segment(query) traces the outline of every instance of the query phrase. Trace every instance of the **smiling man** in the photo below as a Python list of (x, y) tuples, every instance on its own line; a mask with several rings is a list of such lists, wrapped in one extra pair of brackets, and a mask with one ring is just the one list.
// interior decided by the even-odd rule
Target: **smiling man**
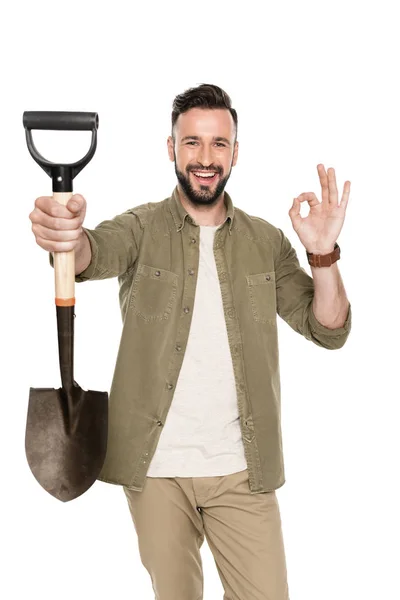
[[(280, 387), (277, 314), (304, 338), (327, 350), (342, 348), (351, 328), (351, 308), (337, 267), (340, 250), (336, 241), (342, 227), (350, 189), (347, 181), (339, 204), (334, 170), (318, 165), (322, 202), (310, 191), (295, 198), (289, 212), (293, 227), (305, 247), (312, 277), (300, 265), (295, 251), (281, 229), (234, 206), (225, 188), (238, 157), (238, 118), (228, 95), (216, 85), (204, 84), (178, 95), (173, 103), (171, 136), (167, 140), (169, 157), (174, 163), (178, 183), (171, 195), (162, 201), (138, 205), (92, 229), (84, 227), (86, 200), (76, 193), (65, 207), (48, 197), (38, 198), (30, 216), (37, 243), (51, 253), (75, 249), (76, 282), (119, 277), (123, 330), (110, 393), (108, 448), (100, 480), (123, 486), (137, 535), (141, 560), (148, 571), (157, 600), (201, 600), (203, 596), (203, 573), (200, 549), (205, 537), (214, 556), (227, 600), (285, 600), (289, 598), (285, 557), (279, 508), (275, 490), (285, 483), (280, 420)], [(307, 201), (311, 208), (306, 218), (300, 217), (300, 202)]]
[[(176, 108), (173, 117), (173, 135), (168, 138), (168, 146), (169, 156), (175, 165), (175, 172), (179, 183), (178, 188), (184, 206), (194, 208), (219, 206), (221, 219), (225, 212), (222, 195), (231, 172), (232, 167), (236, 164), (238, 151), (237, 132), (237, 120), (236, 111), (229, 112), (224, 108), (215, 108), (209, 111), (202, 108), (194, 108), (184, 113), (178, 113), (180, 101), (186, 102), (184, 97), (181, 101), (178, 97), (175, 103)], [(204, 214), (209, 214), (209, 208)]]

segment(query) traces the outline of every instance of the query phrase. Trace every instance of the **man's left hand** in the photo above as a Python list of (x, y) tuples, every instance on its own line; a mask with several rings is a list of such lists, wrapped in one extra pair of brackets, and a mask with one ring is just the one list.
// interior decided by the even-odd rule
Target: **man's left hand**
[[(340, 205), (338, 201), (338, 192), (336, 183), (335, 170), (329, 167), (327, 173), (323, 164), (318, 164), (317, 168), (321, 185), (322, 202), (319, 202), (314, 192), (305, 192), (294, 198), (293, 205), (289, 211), (289, 215), (294, 229), (308, 252), (315, 254), (327, 254), (333, 251), (335, 244), (343, 225), (350, 192), (350, 181), (345, 182)], [(307, 217), (300, 217), (300, 204), (306, 200), (311, 208)]]

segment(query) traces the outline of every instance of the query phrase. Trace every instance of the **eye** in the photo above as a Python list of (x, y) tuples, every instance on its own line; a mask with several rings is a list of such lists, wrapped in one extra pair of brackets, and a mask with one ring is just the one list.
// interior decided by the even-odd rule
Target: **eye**
[(225, 144), (223, 143), (217, 143), (219, 142), (216, 143), (218, 147), (219, 146), (222, 147), (220, 146), (225, 147)]
[(191, 141), (187, 142), (187, 144), (195, 144), (198, 142), (194, 141)]

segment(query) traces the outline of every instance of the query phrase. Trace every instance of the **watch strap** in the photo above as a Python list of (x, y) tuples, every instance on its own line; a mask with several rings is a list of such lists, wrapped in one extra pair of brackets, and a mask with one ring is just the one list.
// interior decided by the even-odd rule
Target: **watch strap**
[(323, 255), (316, 254), (310, 253), (306, 251), (307, 256), (309, 264), (314, 267), (326, 267), (330, 266), (335, 262), (340, 259), (340, 249), (339, 244), (335, 243), (334, 249), (331, 253)]

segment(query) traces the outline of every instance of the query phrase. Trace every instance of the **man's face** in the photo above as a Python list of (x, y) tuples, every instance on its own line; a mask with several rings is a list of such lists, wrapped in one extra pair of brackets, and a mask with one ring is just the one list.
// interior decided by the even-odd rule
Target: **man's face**
[(232, 166), (236, 165), (238, 149), (238, 142), (235, 143), (235, 124), (228, 109), (210, 109), (194, 108), (178, 116), (174, 129), (175, 145), (171, 135), (168, 139), (168, 150), (170, 159), (175, 162), (175, 171), (179, 182), (187, 198), (196, 206), (214, 205), (221, 195), (230, 176)]

